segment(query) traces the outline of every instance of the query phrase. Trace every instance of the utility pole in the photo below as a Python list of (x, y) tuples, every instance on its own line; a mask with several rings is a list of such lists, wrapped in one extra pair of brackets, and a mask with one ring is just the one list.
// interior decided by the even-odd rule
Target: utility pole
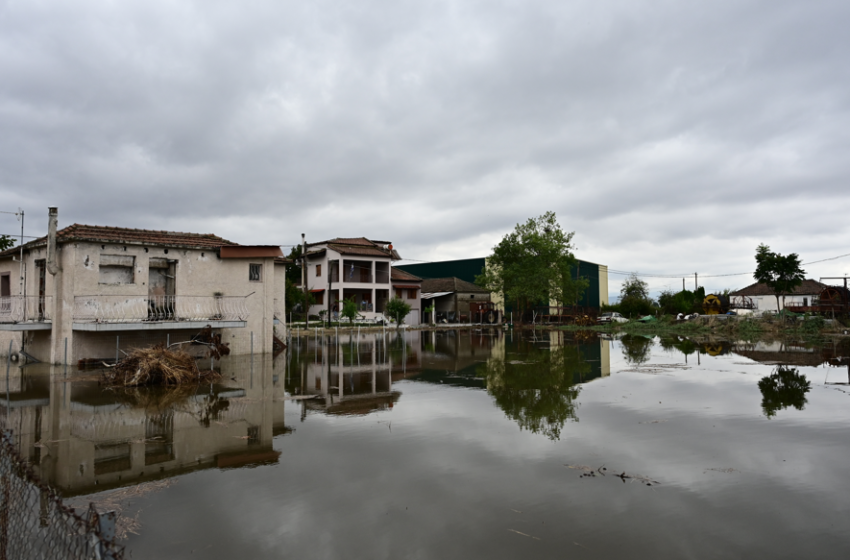
[(684, 293), (685, 289), (685, 279), (683, 276), (683, 290), (682, 290)]
[(333, 278), (333, 268), (332, 261), (328, 260), (328, 270), (327, 270), (329, 285), (328, 283), (327, 298), (327, 314), (328, 322), (327, 327), (331, 329), (331, 298)]
[(698, 276), (696, 272), (694, 273), (695, 281), (695, 292), (697, 291), (698, 287)]

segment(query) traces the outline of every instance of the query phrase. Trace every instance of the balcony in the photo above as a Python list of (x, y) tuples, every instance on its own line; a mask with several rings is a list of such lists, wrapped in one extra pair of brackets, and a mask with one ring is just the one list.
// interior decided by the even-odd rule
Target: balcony
[(73, 330), (93, 331), (116, 330), (150, 330), (184, 328), (202, 328), (207, 325), (219, 328), (232, 327), (244, 327), (249, 314), (245, 297), (229, 296), (74, 296)]
[(52, 296), (23, 296), (17, 295), (0, 297), (0, 330), (13, 330), (17, 331), (30, 330), (47, 330), (51, 329)]

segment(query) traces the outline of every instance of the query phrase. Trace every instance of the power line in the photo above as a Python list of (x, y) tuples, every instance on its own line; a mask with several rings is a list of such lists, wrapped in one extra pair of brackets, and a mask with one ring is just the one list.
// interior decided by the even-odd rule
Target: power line
[[(671, 274), (658, 274), (622, 271), (608, 268), (609, 274), (625, 275), (628, 276), (633, 275), (646, 278), (677, 279), (690, 276), (694, 273), (688, 273), (675, 275)], [(713, 278), (751, 275), (755, 272), (750, 272), (729, 273), (721, 274), (700, 274), (699, 278)], [(850, 253), (804, 263), (801, 263), (801, 266), (805, 266), (838, 259), (850, 256)]]

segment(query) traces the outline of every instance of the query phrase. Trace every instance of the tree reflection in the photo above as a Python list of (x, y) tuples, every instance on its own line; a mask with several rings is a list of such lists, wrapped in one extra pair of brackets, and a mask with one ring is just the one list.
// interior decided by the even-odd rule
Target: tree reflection
[(485, 378), (488, 392), (507, 416), (518, 423), (521, 428), (529, 430), (533, 433), (546, 435), (550, 440), (559, 440), (562, 426), (569, 420), (577, 421), (575, 402), (581, 389), (575, 383), (590, 371), (590, 365), (584, 362), (578, 346), (561, 346), (548, 350), (531, 347), (526, 351), (504, 358), (492, 359), (478, 368), (478, 375)]
[(777, 366), (771, 375), (763, 378), (757, 383), (762, 394), (762, 410), (769, 419), (776, 415), (777, 411), (792, 406), (798, 410), (802, 410), (807, 402), (805, 395), (810, 389), (810, 381), (795, 368), (784, 366)]
[(623, 355), (629, 364), (639, 365), (648, 361), (650, 356), (650, 350), (653, 344), (653, 340), (639, 335), (627, 334), (620, 339)]

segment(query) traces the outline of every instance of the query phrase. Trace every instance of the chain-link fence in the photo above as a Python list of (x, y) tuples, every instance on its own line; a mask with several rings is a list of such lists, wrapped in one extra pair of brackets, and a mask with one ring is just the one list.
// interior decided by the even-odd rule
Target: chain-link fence
[(124, 548), (114, 542), (115, 526), (115, 513), (98, 514), (92, 505), (83, 516), (64, 505), (57, 492), (39, 479), (28, 462), (22, 458), (13, 444), (10, 432), (3, 430), (0, 434), (0, 560), (39, 559), (49, 560), (58, 559), (115, 560), (124, 558)]

